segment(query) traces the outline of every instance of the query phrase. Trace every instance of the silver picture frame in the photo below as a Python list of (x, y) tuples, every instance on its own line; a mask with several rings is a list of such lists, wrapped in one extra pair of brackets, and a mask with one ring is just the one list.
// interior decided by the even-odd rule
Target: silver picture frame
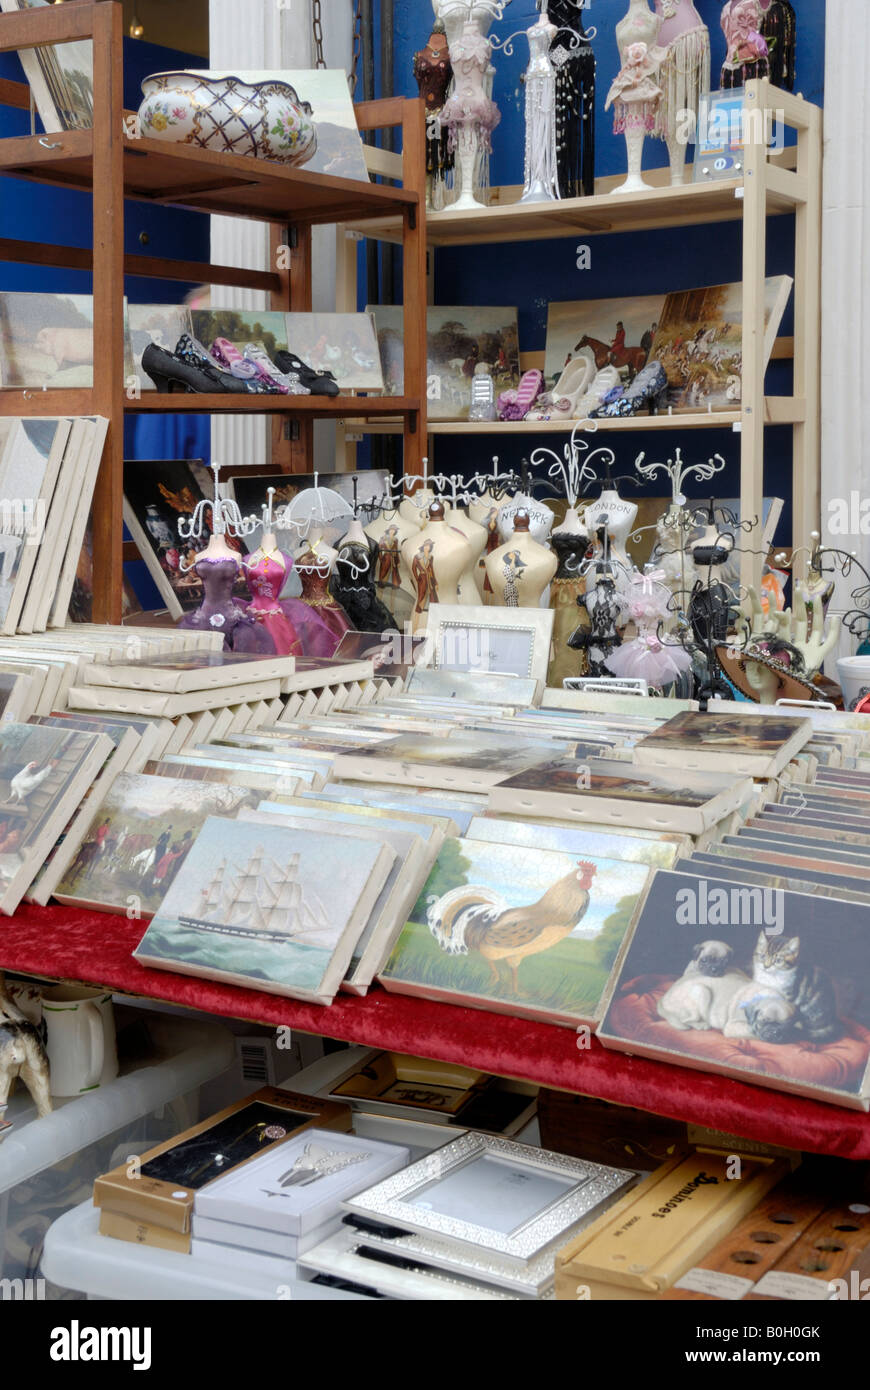
[[(524, 1265), (579, 1224), (609, 1204), (635, 1183), (636, 1173), (538, 1149), (494, 1136), (467, 1132), (398, 1173), (345, 1202), (346, 1209), (360, 1216), (378, 1219), (419, 1234), (435, 1236), (476, 1248), (478, 1260), (484, 1251)], [(477, 1219), (469, 1219), (472, 1208)]]
[(436, 668), (470, 673), (510, 675), (532, 679), (544, 686), (550, 659), (555, 612), (549, 608), (499, 608), (482, 605), (440, 604), (430, 604), (426, 626), (430, 639), (431, 663)]

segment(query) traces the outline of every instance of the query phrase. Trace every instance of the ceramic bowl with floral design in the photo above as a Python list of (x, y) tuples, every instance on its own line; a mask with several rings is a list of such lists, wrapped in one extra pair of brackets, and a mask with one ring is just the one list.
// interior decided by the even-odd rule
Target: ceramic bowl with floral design
[(232, 75), (207, 77), (189, 72), (178, 71), (153, 74), (142, 82), (144, 99), (138, 113), (139, 131), (143, 137), (195, 145), (220, 152), (262, 158), (296, 166), (308, 162), (317, 149), (316, 129), (310, 104), (300, 99), (291, 85), (278, 81), (247, 83)]

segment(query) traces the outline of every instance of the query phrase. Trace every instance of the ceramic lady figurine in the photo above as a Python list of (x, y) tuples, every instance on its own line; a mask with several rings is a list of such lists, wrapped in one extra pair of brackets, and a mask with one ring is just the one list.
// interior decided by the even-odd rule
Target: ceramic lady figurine
[(666, 52), (657, 79), (662, 91), (657, 117), (656, 133), (666, 141), (671, 169), (671, 185), (681, 185), (684, 181), (687, 144), (683, 125), (689, 112), (697, 123), (701, 101), (710, 91), (710, 41), (708, 29), (697, 10), (693, 0), (655, 0), (656, 13), (662, 21), (656, 43)]
[(182, 616), (178, 623), (179, 628), (218, 631), (224, 636), (224, 650), (274, 655), (276, 649), (269, 632), (249, 614), (245, 606), (233, 597), (233, 590), (244, 568), (241, 554), (228, 543), (227, 534), (238, 536), (250, 533), (258, 525), (254, 518), (242, 518), (236, 505), (221, 498), (218, 479), (220, 466), (213, 463), (214, 497), (198, 504), (190, 521), (179, 519), (178, 530), (182, 540), (199, 539), (205, 530), (206, 513), (210, 510), (212, 531), (205, 549), (196, 553), (192, 565), (180, 565), (182, 571), (193, 568), (203, 587), (203, 598), (198, 609)]
[(641, 175), (643, 146), (646, 135), (655, 132), (662, 90), (658, 82), (659, 67), (664, 56), (657, 44), (662, 19), (648, 7), (647, 0), (630, 0), (629, 11), (616, 27), (616, 36), (622, 67), (612, 84), (605, 103), (605, 110), (614, 105), (614, 132), (625, 135), (629, 177), (612, 192), (619, 193), (640, 191), (648, 187)]
[(356, 631), (381, 633), (394, 628), (393, 616), (378, 596), (376, 586), (376, 568), (379, 557), (378, 546), (365, 533), (358, 519), (353, 519), (345, 535), (337, 544), (338, 553), (330, 583), (330, 593), (339, 603)]
[(9, 996), (5, 986), (4, 976), (0, 973), (0, 1117), (6, 1106), (13, 1082), (18, 1076), (23, 1081), (36, 1105), (38, 1117), (42, 1117), (52, 1112), (48, 1058), (37, 1026), (29, 1021)]
[(741, 88), (750, 79), (770, 76), (769, 48), (761, 32), (766, 7), (758, 0), (727, 0), (722, 12), (721, 23), (726, 42), (726, 57), (721, 71), (720, 84), (723, 89)]
[(529, 513), (519, 510), (514, 517), (514, 531), (507, 541), (486, 558), (486, 570), (495, 598), (495, 603), (500, 606), (533, 608), (541, 605), (542, 598), (558, 568), (558, 560), (550, 548), (537, 542), (530, 534)]
[(559, 195), (562, 199), (594, 195), (595, 161), (594, 141), (596, 62), (589, 37), (585, 31), (577, 0), (548, 0), (548, 13), (557, 30), (550, 48), (550, 60), (556, 71), (556, 115), (557, 175)]
[(453, 74), (444, 24), (439, 19), (436, 23), (425, 47), (414, 54), (413, 71), (420, 95), (424, 102), (427, 120), (427, 201), (430, 207), (437, 210), (444, 206), (446, 181), (453, 168), (453, 157), (448, 148), (448, 136), (439, 119), (451, 85)]
[(523, 203), (551, 201), (559, 197), (557, 162), (556, 126), (556, 71), (550, 59), (550, 49), (558, 29), (549, 19), (547, 9), (543, 8), (537, 22), (526, 31), (530, 52), (530, 61), (525, 73), (525, 146)]

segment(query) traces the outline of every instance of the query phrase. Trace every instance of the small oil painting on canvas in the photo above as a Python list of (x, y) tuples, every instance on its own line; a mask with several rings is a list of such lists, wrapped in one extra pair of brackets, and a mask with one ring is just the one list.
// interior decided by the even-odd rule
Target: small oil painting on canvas
[(138, 774), (120, 774), (97, 812), (74, 860), (55, 893), (59, 900), (125, 911), (134, 896), (141, 915), (147, 917), (155, 911), (179, 871), (199, 829), (209, 815), (233, 816), (243, 807), (254, 809), (260, 800), (260, 792), (219, 782), (199, 782)]
[[(27, 861), (34, 843), (50, 821), (60, 813), (70, 796), (70, 789), (94, 748), (94, 735), (82, 732), (68, 732), (60, 728), (8, 723), (0, 725), (0, 891), (8, 887)], [(68, 806), (58, 831), (62, 828), (74, 806)], [(34, 875), (41, 866), (40, 862), (32, 864)]]
[(814, 895), (717, 881), (712, 868), (709, 879), (663, 871), (653, 877), (599, 1031), (606, 1045), (827, 1100), (857, 1108), (867, 1108), (870, 1055), (870, 991), (867, 987), (870, 909), (858, 903), (826, 898), (823, 909)]
[(287, 313), (287, 336), (294, 352), (315, 371), (331, 371), (341, 390), (382, 391), (384, 383), (373, 317), (369, 313), (351, 314), (323, 313)]
[[(467, 419), (471, 401), (471, 383), (476, 371), (487, 372), (492, 376), (496, 395), (518, 386), (520, 374), (517, 308), (430, 306), (427, 312), (427, 400), (429, 417), (435, 419)], [(375, 317), (386, 395), (402, 395), (404, 390), (403, 310), (393, 306), (368, 307)]]
[[(135, 460), (124, 461), (124, 520), (172, 616), (178, 618), (183, 612), (198, 608), (202, 598), (202, 583), (193, 567), (196, 555), (206, 542), (195, 542), (182, 536), (180, 527), (191, 522), (196, 505), (212, 492), (211, 479), (203, 465), (193, 460)], [(241, 595), (247, 593), (240, 579), (236, 591)]]
[(135, 375), (142, 390), (156, 390), (153, 381), (142, 368), (141, 362), (142, 354), (150, 344), (173, 353), (183, 334), (192, 335), (191, 309), (183, 305), (128, 304), (128, 306), (128, 331)]
[(556, 381), (569, 361), (586, 348), (593, 352), (598, 369), (610, 365), (617, 367), (623, 376), (631, 379), (647, 362), (659, 324), (664, 302), (664, 295), (551, 303), (548, 312), (545, 369), (548, 384)]
[(341, 873), (336, 873), (337, 841), (331, 834), (261, 823), (233, 822), (211, 817), (204, 823), (182, 872), (168, 892), (135, 954), (194, 973), (264, 982), (312, 994), (317, 993), (338, 944), (356, 913), (360, 895), (369, 881), (382, 849), (375, 841), (340, 839)]
[[(742, 395), (743, 285), (736, 283), (670, 293), (665, 300), (650, 357), (663, 363), (668, 378), (667, 405), (679, 410), (734, 410), (739, 408)], [(768, 278), (765, 283), (765, 363), (769, 360), (773, 345), (792, 287), (792, 280), (786, 276)]]
[(225, 338), (242, 353), (248, 344), (262, 345), (268, 356), (274, 360), (274, 352), (288, 349), (286, 314), (280, 311), (235, 309), (213, 306), (207, 309), (191, 309), (191, 320), (195, 338), (209, 350), (217, 338)]
[(0, 294), (0, 386), (36, 389), (60, 387), (90, 387), (93, 383), (93, 301), (90, 295), (5, 292)]
[(593, 1021), (650, 870), (645, 865), (591, 856), (580, 859), (572, 854), (456, 839), (447, 840), (380, 979), (388, 988), (438, 999), (446, 999), (527, 1017), (543, 1017), (569, 1024)]

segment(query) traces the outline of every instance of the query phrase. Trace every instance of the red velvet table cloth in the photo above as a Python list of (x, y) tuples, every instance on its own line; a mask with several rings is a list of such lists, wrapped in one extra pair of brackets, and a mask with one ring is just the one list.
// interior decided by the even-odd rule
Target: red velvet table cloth
[(143, 934), (143, 923), (112, 915), (55, 906), (44, 908), (23, 905), (12, 918), (0, 920), (0, 969), (47, 978), (83, 982), (224, 1016), (239, 1018), (454, 1063), (647, 1110), (666, 1117), (714, 1127), (739, 1136), (793, 1148), (855, 1159), (870, 1159), (870, 1115), (683, 1068), (604, 1050), (594, 1037), (586, 1048), (570, 1029), (373, 990), (364, 998), (341, 996), (329, 1007), (306, 1004), (253, 990), (140, 966), (131, 954)]

